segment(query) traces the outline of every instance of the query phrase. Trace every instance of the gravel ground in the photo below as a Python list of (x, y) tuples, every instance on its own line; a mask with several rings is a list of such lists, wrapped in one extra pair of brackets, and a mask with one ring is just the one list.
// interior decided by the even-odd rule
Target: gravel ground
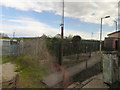
[(6, 81), (11, 80), (17, 73), (15, 71), (16, 66), (14, 64), (10, 63), (4, 63), (6, 64), (1, 64), (0, 67), (0, 78), (1, 76), (0, 81), (2, 80), (2, 79)]

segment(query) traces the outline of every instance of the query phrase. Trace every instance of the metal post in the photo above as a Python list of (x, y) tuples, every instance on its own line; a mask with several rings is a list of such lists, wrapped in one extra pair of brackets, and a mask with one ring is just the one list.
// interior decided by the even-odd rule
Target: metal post
[(116, 22), (116, 32), (117, 30), (117, 20)]
[[(87, 62), (87, 58), (86, 60), (86, 70), (88, 66)], [(85, 51), (87, 55), (87, 51), (88, 47), (86, 45), (86, 51)]]
[(116, 26), (116, 32), (117, 30), (117, 21), (114, 21)]
[(62, 65), (63, 55), (63, 32), (64, 28), (65, 27), (61, 26), (61, 42), (60, 49), (61, 47), (60, 52), (60, 56), (59, 61), (59, 65)]
[(64, 0), (63, 0), (63, 4), (62, 17), (62, 21), (60, 27), (61, 25), (61, 46), (60, 49), (61, 47), (60, 52), (59, 64), (62, 65), (63, 55), (63, 44), (64, 32)]
[(101, 22), (100, 33), (100, 51), (101, 53), (102, 43), (102, 19), (104, 18), (101, 18)]

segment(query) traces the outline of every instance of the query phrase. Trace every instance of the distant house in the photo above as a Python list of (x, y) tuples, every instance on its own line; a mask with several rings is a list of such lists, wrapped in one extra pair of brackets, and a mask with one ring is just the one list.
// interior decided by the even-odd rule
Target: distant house
[(116, 50), (120, 49), (120, 30), (119, 30), (115, 32), (113, 32), (107, 35), (108, 37), (105, 38), (104, 43), (104, 48), (107, 50)]

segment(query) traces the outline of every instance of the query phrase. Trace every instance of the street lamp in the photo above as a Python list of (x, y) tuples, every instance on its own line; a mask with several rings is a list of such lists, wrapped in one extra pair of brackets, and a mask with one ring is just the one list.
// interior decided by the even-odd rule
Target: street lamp
[(110, 18), (110, 16), (106, 16), (102, 18), (101, 17), (101, 21), (100, 34), (100, 50), (101, 52), (102, 42), (102, 20), (105, 18)]

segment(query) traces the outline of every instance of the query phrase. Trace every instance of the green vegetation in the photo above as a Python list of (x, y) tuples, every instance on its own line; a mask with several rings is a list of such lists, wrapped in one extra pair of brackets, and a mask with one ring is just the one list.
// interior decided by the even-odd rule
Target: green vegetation
[[(69, 38), (69, 37), (64, 38), (63, 41), (63, 55), (65, 56), (74, 55), (82, 53), (91, 52), (98, 51), (99, 49), (99, 41), (95, 40), (88, 40), (80, 39), (82, 38), (78, 35), (74, 36)], [(53, 57), (54, 55), (56, 58), (56, 60), (58, 60), (60, 55), (60, 49), (61, 43), (61, 39), (56, 37), (51, 37), (53, 38), (46, 37), (46, 41), (48, 50), (49, 50)]]
[(2, 56), (0, 56), (0, 64), (2, 64)]
[(13, 57), (7, 56), (2, 56), (1, 59), (2, 57), (1, 61), (2, 59), (2, 64), (12, 61)]
[(48, 66), (50, 65), (45, 64), (47, 65), (42, 64), (42, 65), (38, 62), (40, 61), (34, 60), (34, 58), (30, 56), (26, 56), (12, 57), (6, 56), (8, 57), (3, 57), (3, 59), (2, 57), (3, 63), (10, 62), (15, 63), (17, 66), (16, 72), (19, 72), (19, 77), (20, 75), (19, 80), (19, 84), (18, 82), (19, 87), (24, 88), (45, 88), (45, 86), (40, 82), (43, 77), (47, 76), (50, 72), (50, 71)]

